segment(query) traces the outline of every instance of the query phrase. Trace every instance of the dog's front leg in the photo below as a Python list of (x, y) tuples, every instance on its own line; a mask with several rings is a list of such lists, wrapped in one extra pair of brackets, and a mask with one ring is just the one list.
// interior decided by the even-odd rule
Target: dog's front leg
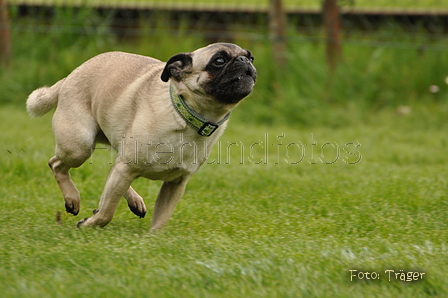
[(95, 212), (93, 216), (83, 220), (78, 223), (78, 227), (91, 226), (98, 226), (103, 227), (109, 223), (112, 219), (122, 196), (126, 193), (135, 177), (135, 176), (131, 174), (125, 163), (117, 163), (112, 167), (107, 179), (105, 187), (101, 196), (99, 207)]
[(154, 209), (154, 214), (152, 220), (151, 230), (158, 230), (162, 228), (169, 220), (178, 202), (179, 202), (183, 195), (190, 176), (184, 176), (172, 181), (165, 181), (162, 185), (157, 198)]

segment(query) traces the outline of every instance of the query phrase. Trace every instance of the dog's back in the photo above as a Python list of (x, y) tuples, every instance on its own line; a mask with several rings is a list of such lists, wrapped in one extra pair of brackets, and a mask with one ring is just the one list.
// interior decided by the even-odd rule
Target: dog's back
[[(116, 51), (117, 52), (109, 52), (98, 55), (88, 60), (77, 68), (65, 78), (59, 81), (51, 87), (42, 87), (35, 90), (30, 94), (26, 102), (27, 110), (31, 117), (40, 117), (52, 110), (58, 104), (60, 92), (65, 82), (75, 80), (77, 84), (68, 84), (72, 90), (63, 90), (63, 91), (75, 93), (86, 93), (79, 96), (69, 96), (68, 99), (80, 97), (85, 100), (90, 101), (93, 96), (98, 92), (107, 92), (116, 94), (125, 86), (147, 71), (147, 67), (156, 64), (161, 64), (160, 70), (163, 68), (163, 63), (156, 59), (144, 56)], [(104, 86), (104, 90), (90, 90), (89, 86)], [(101, 80), (107, 80), (107, 84), (102, 84)], [(116, 76), (115, 84), (110, 83)], [(73, 90), (77, 85), (81, 88)]]

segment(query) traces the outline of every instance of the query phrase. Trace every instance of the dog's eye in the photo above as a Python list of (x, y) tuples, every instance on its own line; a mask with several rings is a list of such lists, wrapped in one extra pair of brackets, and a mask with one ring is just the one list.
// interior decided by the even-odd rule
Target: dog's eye
[(226, 61), (223, 57), (219, 57), (215, 59), (213, 63), (215, 64), (213, 65), (220, 66), (221, 66), (225, 64), (226, 62)]
[(252, 56), (249, 57), (249, 58), (252, 63), (254, 61), (254, 57)]

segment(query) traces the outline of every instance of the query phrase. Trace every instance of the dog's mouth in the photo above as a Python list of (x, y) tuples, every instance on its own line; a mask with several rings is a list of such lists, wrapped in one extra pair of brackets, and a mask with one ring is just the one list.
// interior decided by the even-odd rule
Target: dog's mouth
[(235, 78), (231, 81), (233, 82), (236, 82), (249, 78), (253, 80), (255, 83), (256, 78), (252, 72), (248, 70), (247, 72), (246, 70), (246, 72), (239, 75)]
[(229, 82), (234, 83), (240, 83), (238, 82), (244, 83), (248, 83), (252, 80), (254, 84), (256, 81), (256, 73), (250, 68), (246, 70), (246, 71), (239, 74)]

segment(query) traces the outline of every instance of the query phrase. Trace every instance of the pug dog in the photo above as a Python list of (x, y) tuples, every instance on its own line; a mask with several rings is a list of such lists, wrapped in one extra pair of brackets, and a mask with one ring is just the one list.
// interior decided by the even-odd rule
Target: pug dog
[(122, 196), (127, 200), (130, 210), (142, 219), (147, 211), (142, 197), (131, 187), (131, 182), (140, 177), (163, 181), (155, 203), (151, 230), (161, 229), (168, 221), (184, 193), (188, 181), (206, 160), (214, 144), (223, 133), (228, 121), (230, 113), (253, 90), (257, 75), (251, 52), (231, 43), (215, 43), (192, 52), (176, 54), (165, 63), (153, 58), (122, 52), (109, 52), (98, 55), (85, 62), (66, 77), (51, 86), (37, 89), (30, 94), (27, 100), (27, 110), (31, 117), (41, 116), (56, 107), (52, 122), (56, 143), (55, 155), (49, 161), (49, 165), (64, 196), (66, 212), (77, 215), (80, 209), (80, 194), (70, 177), (69, 170), (81, 166), (91, 155), (97, 143), (105, 143), (118, 152), (105, 183), (98, 209), (94, 210), (93, 215), (79, 222), (78, 227), (103, 227), (111, 221)]

